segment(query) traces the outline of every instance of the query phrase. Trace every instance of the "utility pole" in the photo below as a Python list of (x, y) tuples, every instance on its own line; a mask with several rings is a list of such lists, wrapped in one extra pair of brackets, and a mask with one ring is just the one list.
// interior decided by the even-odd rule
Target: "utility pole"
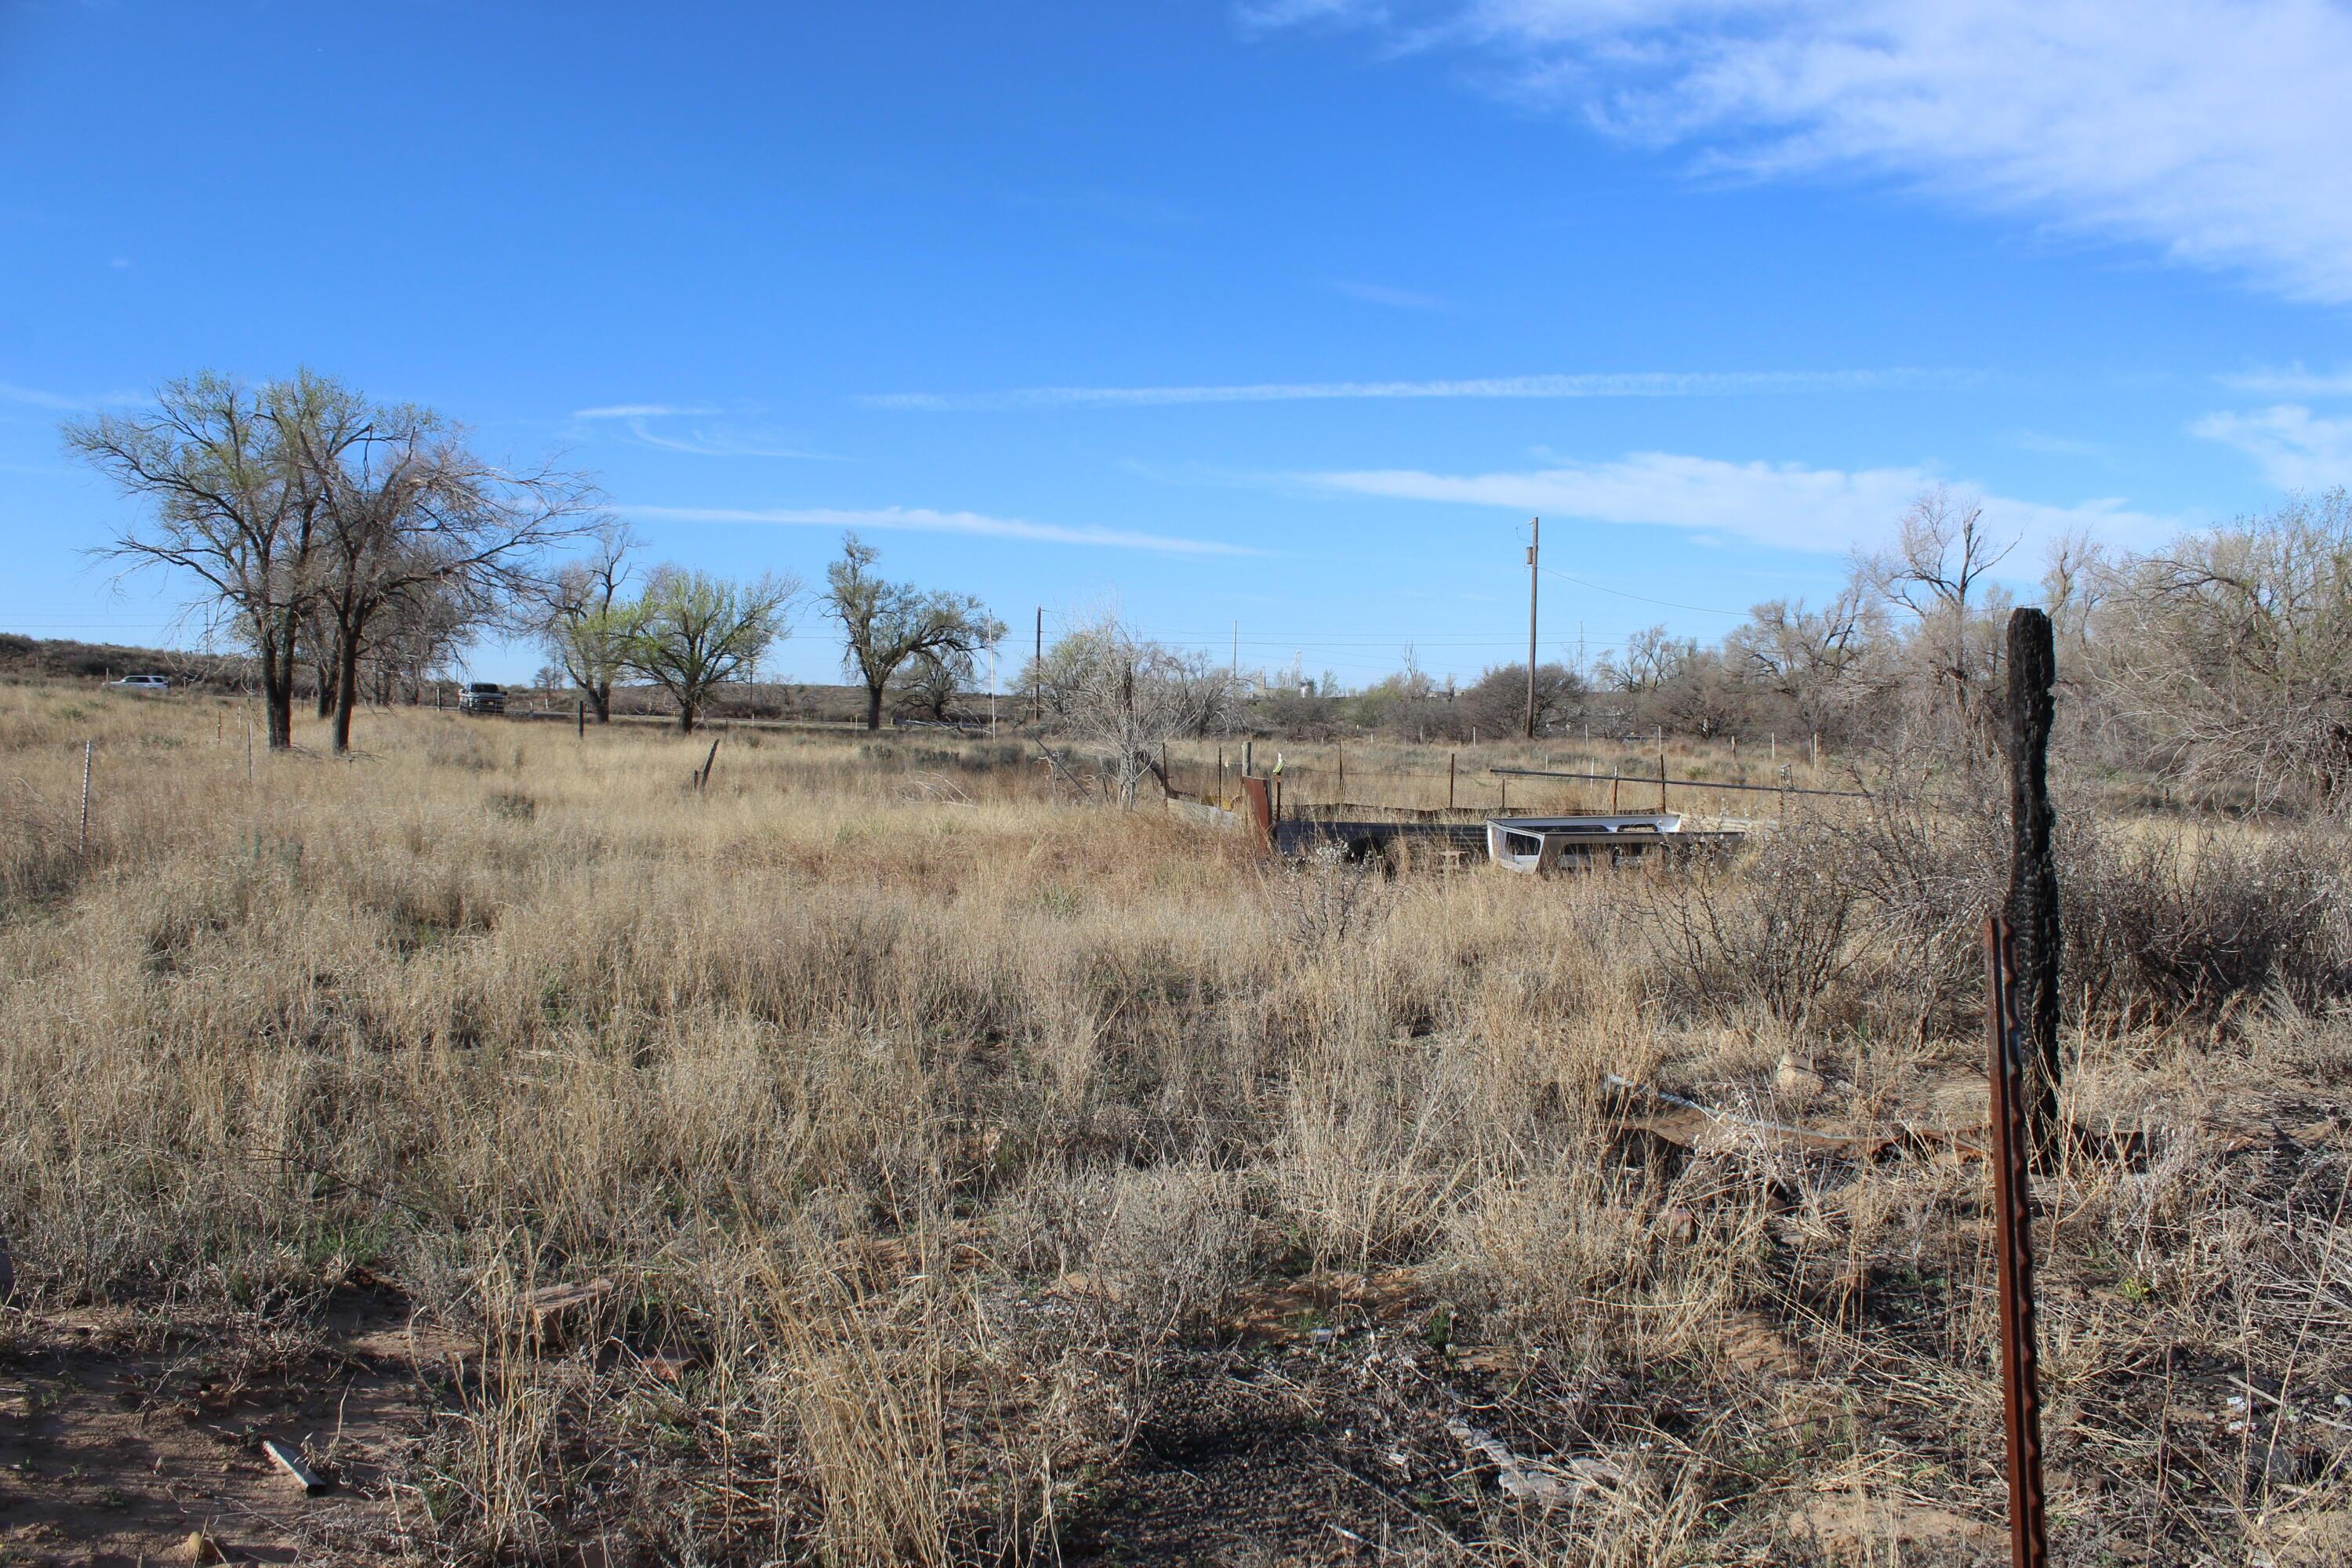
[(1537, 640), (1538, 573), (1538, 566), (1539, 520), (1531, 518), (1531, 539), (1526, 554), (1529, 572), (1529, 642), (1525, 732), (1527, 738), (1532, 740), (1536, 735)]
[(1238, 623), (1237, 618), (1233, 624), (1233, 637), (1231, 671), (1231, 683), (1238, 689)]
[(1036, 610), (1034, 656), (1033, 666), (1033, 727), (1042, 723), (1042, 641), (1043, 612), (1041, 605)]

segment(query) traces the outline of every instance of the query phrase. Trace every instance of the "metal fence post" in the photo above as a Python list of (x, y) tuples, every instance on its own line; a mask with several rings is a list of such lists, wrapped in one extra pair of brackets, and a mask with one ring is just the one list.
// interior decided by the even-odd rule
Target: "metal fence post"
[(1986, 921), (1989, 1033), (1994, 1195), (1993, 1205), (2001, 1343), (2001, 1373), (2012, 1568), (2043, 1568), (2047, 1555), (2031, 1236), (2031, 1142), (2027, 1122), (2026, 1042), (2019, 1020), (2009, 923), (1996, 913)]

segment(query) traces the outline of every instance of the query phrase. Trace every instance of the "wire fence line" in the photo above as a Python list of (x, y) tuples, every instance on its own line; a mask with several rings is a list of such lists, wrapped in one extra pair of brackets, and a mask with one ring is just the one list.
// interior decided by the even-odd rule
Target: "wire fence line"
[(1286, 803), (1297, 806), (1479, 811), (1490, 814), (1567, 814), (1657, 810), (1725, 810), (1758, 795), (1867, 798), (1862, 790), (1822, 788), (1816, 769), (1715, 756), (1669, 757), (1661, 802), (1661, 774), (1654, 761), (1611, 766), (1523, 766), (1458, 752), (1399, 758), (1384, 747), (1325, 743), (1230, 742), (1221, 745), (1192, 742), (1171, 750), (1165, 761), (1170, 784), (1181, 794), (1218, 801), (1237, 798), (1244, 768), (1281, 781)]

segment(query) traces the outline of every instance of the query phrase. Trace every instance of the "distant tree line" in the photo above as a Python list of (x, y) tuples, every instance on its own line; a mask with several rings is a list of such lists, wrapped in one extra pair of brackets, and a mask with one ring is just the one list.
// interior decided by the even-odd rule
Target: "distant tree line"
[[(2086, 764), (2168, 777), (2188, 787), (2266, 804), (2291, 793), (2339, 808), (2352, 804), (2352, 501), (2338, 489), (2136, 552), (2104, 547), (2081, 536), (2057, 541), (2045, 562), (2038, 598), (2057, 623), (2065, 745)], [(1853, 558), (1844, 583), (1824, 603), (1768, 599), (1713, 645), (1653, 625), (1596, 659), (1540, 663), (1536, 673), (1536, 728), (1548, 735), (1811, 738), (1847, 752), (1898, 733), (1928, 745), (1987, 755), (1999, 748), (2004, 626), (2016, 596), (1994, 576), (2017, 545), (1989, 531), (1980, 505), (1940, 487), (1924, 493), (1899, 521), (1887, 547)], [(1408, 649), (1402, 670), (1355, 692), (1293, 677), (1256, 681), (1257, 697), (1231, 708), (1241, 726), (1276, 736), (1375, 732), (1442, 743), (1510, 737), (1524, 728), (1529, 687), (1524, 663), (1492, 668), (1459, 689), (1420, 672)]]
[[(808, 595), (790, 573), (740, 582), (669, 563), (635, 571), (633, 542), (586, 477), (554, 467), (496, 464), (476, 453), (465, 431), (428, 408), (375, 402), (336, 380), (306, 371), (257, 386), (209, 373), (165, 384), (149, 407), (68, 424), (66, 445), (144, 508), (101, 553), (131, 570), (162, 566), (197, 584), (194, 612), (248, 655), (272, 748), (289, 747), (297, 691), (313, 691), (338, 752), (349, 750), (355, 705), (410, 692), (487, 632), (532, 637), (602, 723), (625, 680), (662, 692), (689, 732), (722, 688), (751, 681)], [(2292, 792), (2337, 808), (2352, 802), (2352, 503), (2341, 489), (2134, 552), (2068, 538), (2050, 552), (2040, 596), (2058, 626), (2066, 743), (2084, 758), (2268, 804)], [(1896, 732), (1979, 754), (1998, 748), (2002, 628), (2013, 595), (1994, 574), (2014, 552), (1971, 500), (1938, 487), (1920, 495), (1885, 549), (1858, 556), (1827, 601), (1768, 599), (1713, 645), (1653, 625), (1596, 658), (1540, 663), (1531, 686), (1538, 734), (1814, 735), (1841, 751)], [(1353, 693), (1299, 674), (1244, 683), (1230, 664), (1145, 639), (1108, 614), (1074, 626), (1020, 676), (1045, 730), (1083, 737), (1108, 756), (1118, 793), (1129, 798), (1167, 740), (1243, 731), (1301, 736), (1366, 731), (1439, 742), (1510, 736), (1527, 723), (1530, 685), (1526, 666), (1497, 666), (1460, 689), (1423, 673), (1408, 648), (1402, 670)], [(870, 730), (889, 705), (946, 718), (1006, 629), (976, 598), (882, 578), (877, 552), (850, 533), (813, 600), (837, 626)]]
[[(65, 444), (144, 509), (100, 553), (130, 571), (163, 567), (197, 585), (192, 609), (208, 632), (224, 633), (248, 655), (271, 749), (290, 748), (297, 694), (312, 691), (338, 753), (349, 751), (356, 705), (417, 692), (464, 648), (492, 631), (537, 638), (554, 670), (609, 722), (615, 683), (635, 679), (665, 692), (688, 732), (722, 687), (752, 679), (804, 595), (799, 577), (778, 573), (742, 583), (669, 563), (635, 576), (632, 539), (586, 477), (549, 465), (516, 468), (478, 457), (463, 430), (428, 408), (375, 402), (339, 381), (307, 371), (255, 386), (210, 372), (164, 384), (149, 407), (67, 424)], [(874, 572), (878, 553), (850, 534), (819, 598), (844, 632), (846, 666), (867, 690), (866, 726), (877, 729), (887, 694), (943, 714), (1003, 628), (976, 599), (886, 581)], [(587, 555), (556, 562), (558, 550), (584, 540)]]

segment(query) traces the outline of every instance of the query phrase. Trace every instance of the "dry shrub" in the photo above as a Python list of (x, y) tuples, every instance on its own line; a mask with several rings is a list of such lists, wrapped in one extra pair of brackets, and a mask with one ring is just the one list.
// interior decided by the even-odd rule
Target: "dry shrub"
[[(1982, 1004), (1982, 920), (2000, 900), (2008, 878), (2005, 814), (1997, 796), (1966, 799), (1963, 787), (1991, 788), (1988, 772), (1924, 783), (1893, 773), (1874, 782), (1874, 798), (1841, 814), (1795, 817), (1732, 860), (1694, 867), (1686, 877), (1650, 883), (1632, 906), (1660, 964), (1664, 995), (1683, 1011), (1729, 1022), (1759, 1010), (1790, 1026), (1841, 1028), (1867, 1019), (1878, 1035), (1921, 1039), (1968, 1033)], [(2212, 830), (2163, 833), (2062, 806), (2056, 844), (2063, 940), (2063, 1001), (2069, 1021), (2109, 1031), (2228, 1014), (2267, 996), (2309, 1010), (2352, 996), (2352, 839), (2336, 828)]]
[(1730, 1023), (1758, 1007), (1787, 1025), (1841, 1022), (1851, 1001), (1839, 984), (1856, 960), (1850, 943), (1859, 922), (1862, 891), (1843, 872), (1844, 847), (1829, 827), (1816, 820), (1800, 819), (1769, 836), (1738, 860), (1715, 856), (1685, 868), (1653, 872), (1631, 904), (1658, 964), (1658, 982), (1671, 1003)]
[(2347, 924), (2347, 844), (2340, 832), (2312, 828), (2294, 835), (2205, 833), (2191, 840), (2095, 828), (2070, 833), (2060, 871), (2069, 999), (2087, 1019), (2125, 1029), (2136, 1019), (2159, 1021), (2210, 1015), (2247, 998), (2273, 993), (2304, 1008), (2322, 1007), (2352, 993), (2352, 924)]
[(1237, 1292), (1280, 1258), (1286, 1244), (1277, 1212), (1262, 1177), (1186, 1161), (1149, 1167), (1081, 1171), (1034, 1181), (1010, 1196), (1001, 1214), (997, 1235), (1001, 1256), (1042, 1278), (1070, 1282), (1066, 1294), (1086, 1303), (1114, 1308), (1145, 1331), (1202, 1337), (1230, 1316)]
[(808, 1295), (781, 1294), (773, 1304), (775, 1331), (787, 1362), (791, 1407), (820, 1511), (818, 1539), (826, 1560), (845, 1565), (917, 1563), (931, 1568), (971, 1560), (951, 1510), (947, 1437), (945, 1343), (927, 1315), (938, 1303), (928, 1299), (912, 1318), (859, 1300), (835, 1279)]

